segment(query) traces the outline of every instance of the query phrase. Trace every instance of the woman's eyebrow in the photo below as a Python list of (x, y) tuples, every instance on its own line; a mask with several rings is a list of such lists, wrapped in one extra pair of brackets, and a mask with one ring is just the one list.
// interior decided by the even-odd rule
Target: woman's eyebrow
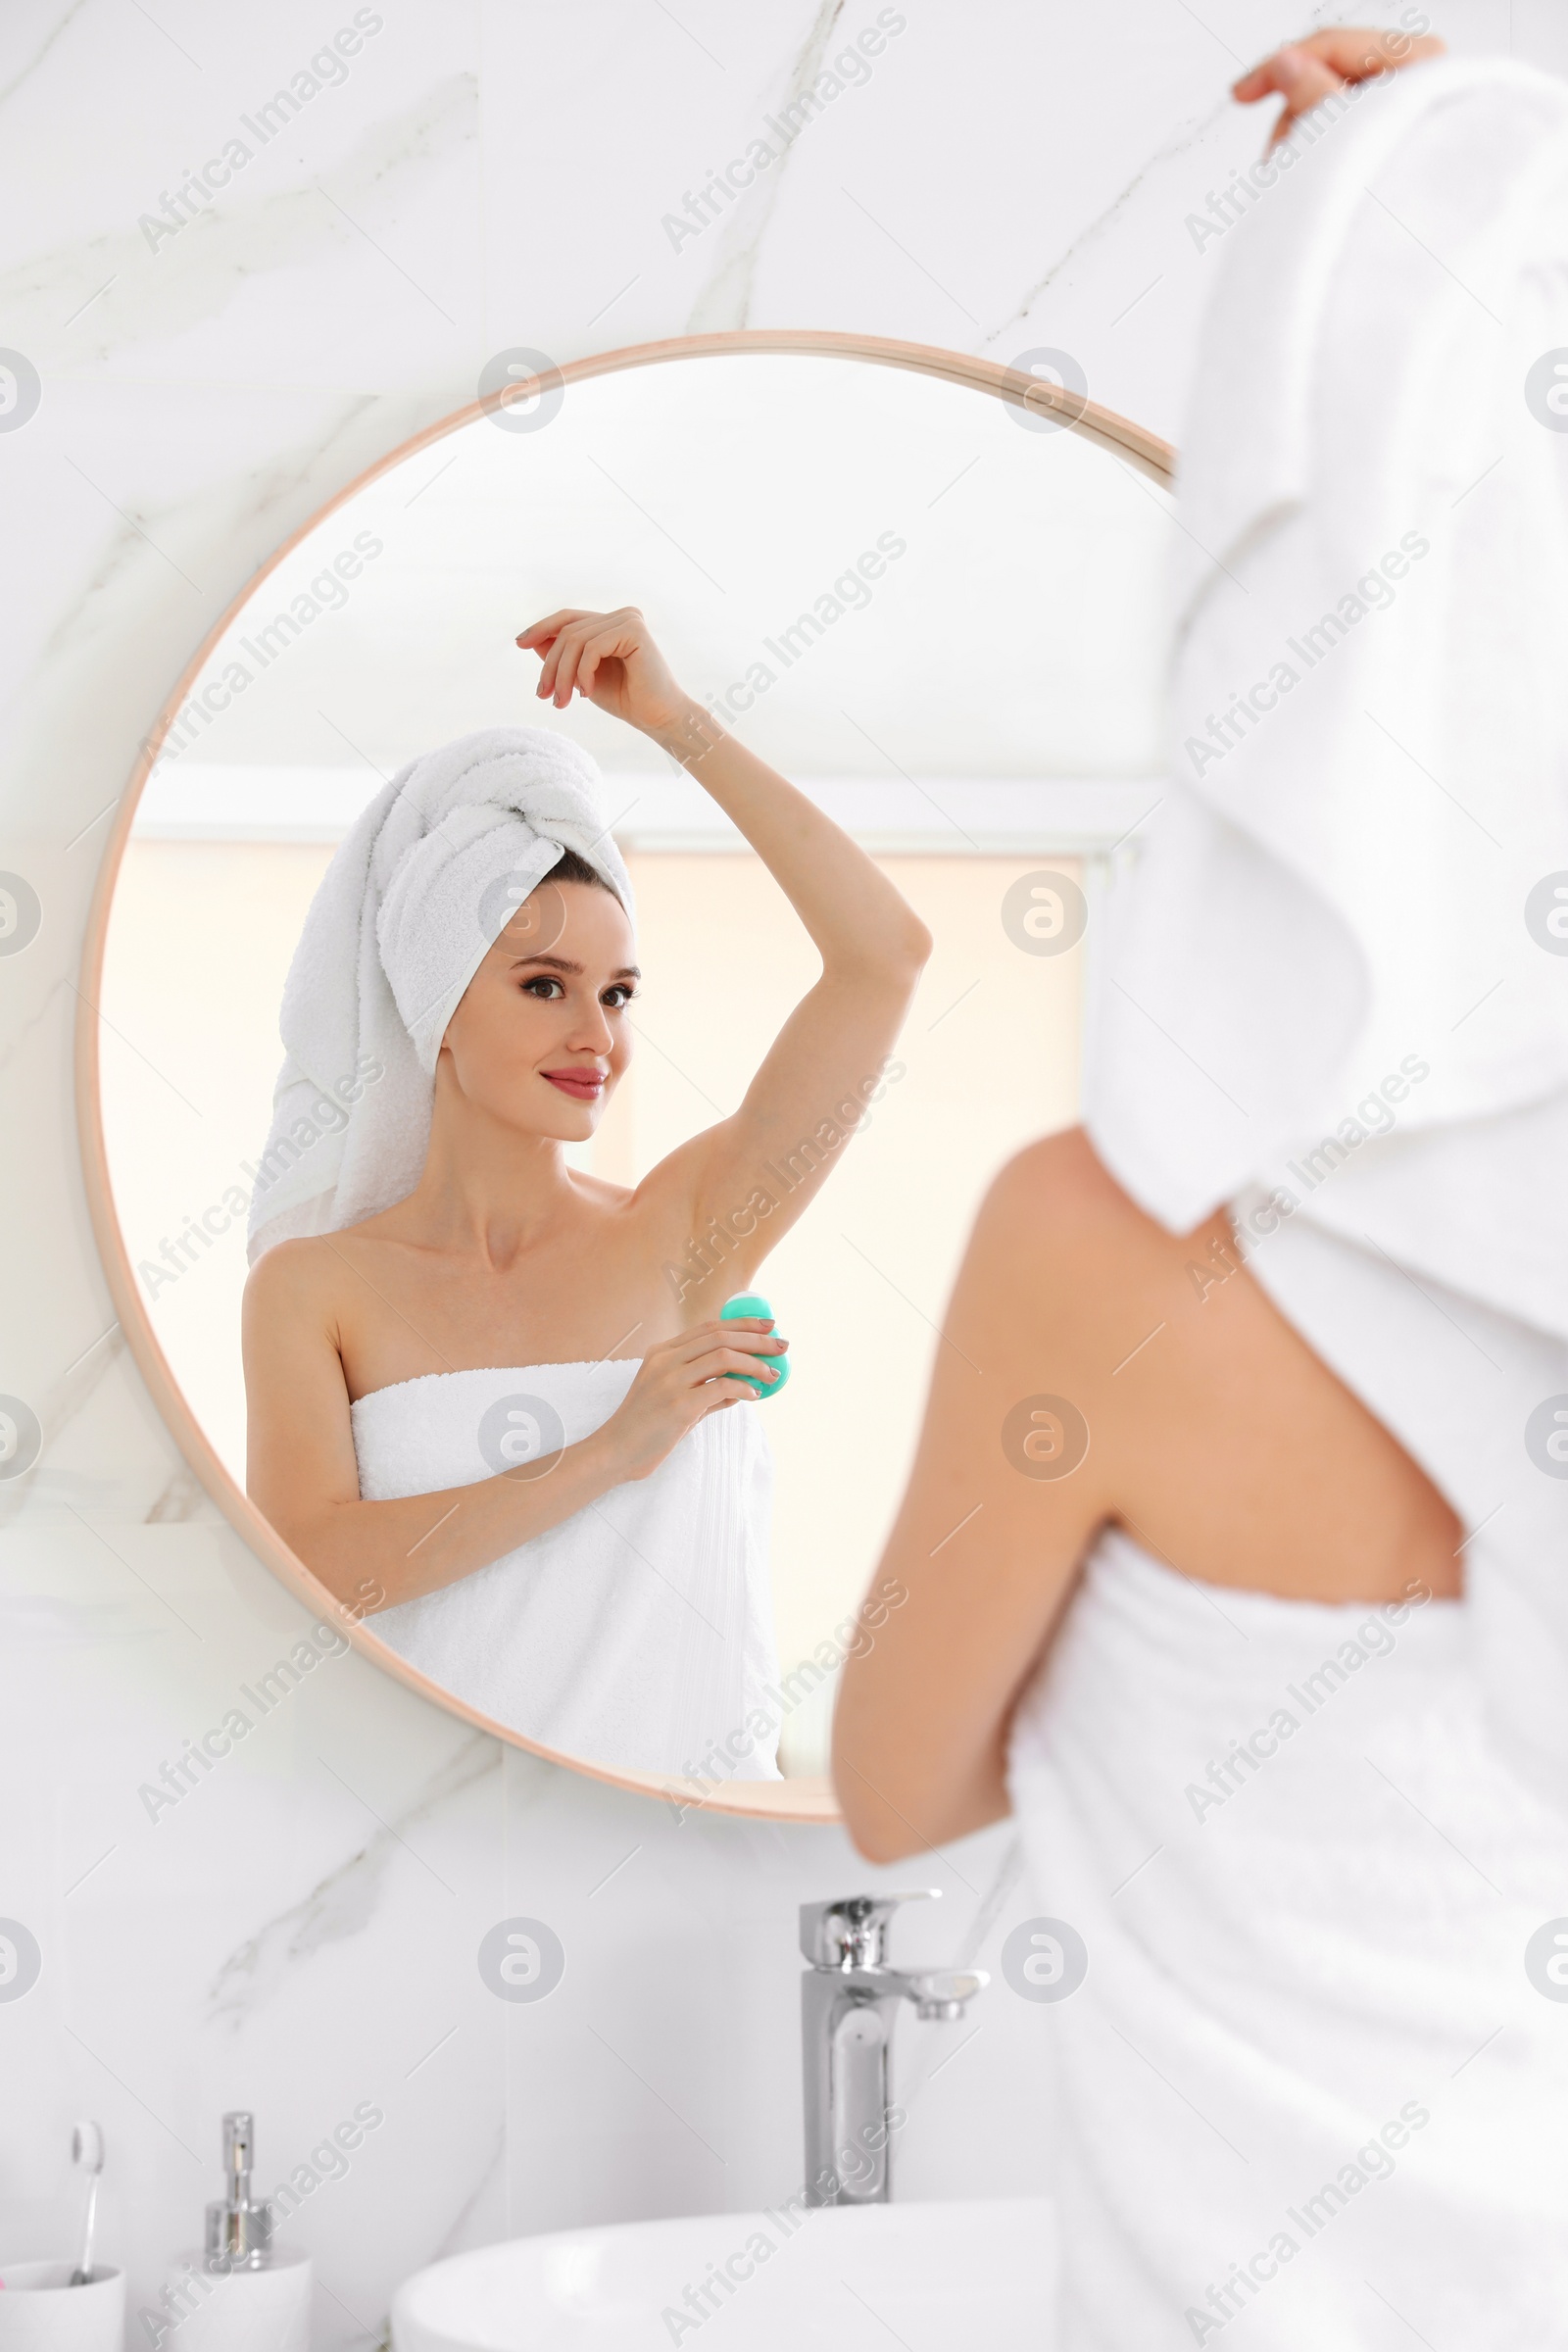
[[(530, 964), (547, 966), (558, 971), (580, 977), (585, 967), (578, 961), (547, 954), (540, 954), (514, 959), (513, 969)], [(640, 980), (642, 976), (639, 966), (622, 966), (610, 976), (612, 980), (627, 979)]]

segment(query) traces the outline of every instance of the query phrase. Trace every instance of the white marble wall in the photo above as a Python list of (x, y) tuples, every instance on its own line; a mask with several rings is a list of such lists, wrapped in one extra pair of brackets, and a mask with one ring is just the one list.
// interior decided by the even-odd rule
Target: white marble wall
[[(103, 2243), (132, 2270), (133, 2311), (199, 2226), (224, 2106), (254, 2104), (269, 2185), (367, 2100), (386, 2119), (290, 2227), (318, 2260), (320, 2343), (372, 2337), (397, 2278), (440, 2251), (508, 2232), (776, 2198), (799, 2177), (794, 1906), (873, 1879), (835, 1833), (687, 1819), (498, 1750), (350, 1657), (327, 1662), (212, 1777), (152, 1822), (136, 1791), (300, 1635), (300, 1613), (217, 1518), (151, 1410), (114, 1324), (82, 1203), (69, 1076), (78, 940), (105, 823), (146, 725), (207, 624), (277, 541), (372, 458), (471, 396), (486, 358), (518, 343), (564, 358), (689, 329), (778, 323), (863, 329), (1011, 357), (1043, 343), (1075, 353), (1096, 397), (1173, 436), (1214, 243), (1200, 252), (1186, 220), (1257, 146), (1262, 126), (1225, 102), (1229, 75), (1300, 23), (1284, 0), (1127, 0), (1113, 8), (899, 0), (902, 29), (733, 213), (674, 248), (662, 221), (875, 15), (867, 0), (377, 0), (358, 54), (265, 148), (239, 126), (357, 17), (351, 1), (13, 0), (0, 26), (1, 338), (39, 371), (38, 413), (0, 439), (5, 536), (0, 867), (26, 875), (44, 907), (39, 936), (0, 965), (5, 1138), (0, 1389), (30, 1403), (46, 1435), (38, 1466), (0, 1488), (0, 1910), (37, 1936), (44, 1969), (24, 1999), (0, 2003), (0, 2257), (61, 2244), (72, 2119), (96, 2114), (109, 2133)], [(906, 2190), (967, 2195), (1032, 2182), (1051, 2125), (1030, 2088), (1050, 2018), (998, 1987), (945, 2045), (905, 2137)], [(495, 2001), (474, 1967), (483, 1930), (517, 1912), (552, 1922), (569, 1954), (564, 1985), (537, 2008)], [(1568, 68), (1568, 31), (1556, 0), (1431, 0), (1452, 42)], [(962, 1946), (1006, 1843), (993, 1833), (919, 1870), (950, 1896), (906, 1931), (910, 1956), (947, 1957)], [(254, 149), (203, 216), (151, 243), (138, 219), (237, 134)], [(1035, 1907), (1004, 1888), (1001, 1926)]]

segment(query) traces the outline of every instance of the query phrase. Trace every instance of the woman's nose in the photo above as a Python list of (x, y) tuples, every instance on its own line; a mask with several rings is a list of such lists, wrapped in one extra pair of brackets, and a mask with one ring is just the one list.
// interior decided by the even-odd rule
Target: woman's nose
[(566, 1043), (571, 1050), (590, 1051), (608, 1057), (612, 1042), (612, 1034), (608, 1016), (603, 1007), (596, 1004), (582, 1007), (571, 1026)]

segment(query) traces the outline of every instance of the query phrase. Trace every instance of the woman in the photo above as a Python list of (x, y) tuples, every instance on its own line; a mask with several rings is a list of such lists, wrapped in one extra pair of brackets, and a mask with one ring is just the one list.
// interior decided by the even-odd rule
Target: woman
[(881, 1566), (909, 1595), (847, 1667), (835, 1727), (835, 1782), (859, 1849), (891, 1862), (1014, 1814), (1034, 1887), (987, 1999), (1031, 2001), (1054, 2082), (1041, 2100), (1065, 2263), (1064, 2352), (1236, 2341), (1260, 2347), (1560, 2343), (1565, 2301), (1568, 1690), (1568, 1252), (1559, 1201), (1568, 1152), (1568, 977), (1546, 910), (1564, 881), (1568, 447), (1541, 386), (1568, 344), (1568, 91), (1512, 64), (1425, 65), (1350, 104), (1343, 76), (1390, 63), (1386, 37), (1340, 31), (1305, 45), (1323, 76), (1273, 61), (1238, 88), (1307, 91), (1307, 112), (1228, 234), (1184, 439), (1173, 772), (1111, 935), (1086, 1069), (1087, 1126), (1034, 1145), (1003, 1171), (981, 1209), (949, 1309), (914, 1471)]
[[(590, 763), (561, 739), (522, 732), (470, 739), (406, 770), (343, 846), (313, 911), (285, 1002), (286, 1063), (266, 1177), (291, 1135), (304, 1152), (257, 1203), (245, 1320), (250, 1493), (302, 1560), (347, 1605), (372, 1609), (382, 1638), (476, 1707), (556, 1749), (662, 1775), (721, 1772), (774, 1778), (777, 1726), (761, 1695), (775, 1674), (766, 1577), (767, 1452), (748, 1406), (788, 1343), (765, 1318), (719, 1319), (820, 1187), (885, 1067), (931, 940), (884, 875), (814, 805), (738, 744), (674, 681), (639, 612), (551, 613), (516, 640), (541, 661), (538, 697), (564, 710), (575, 693), (643, 734), (689, 768), (766, 863), (819, 950), (823, 972), (774, 1039), (739, 1107), (675, 1149), (631, 1189), (570, 1168), (564, 1149), (592, 1137), (630, 1059), (638, 979), (628, 884), (605, 823)], [(309, 1145), (295, 1117), (312, 1091), (330, 1105), (352, 1094), (348, 1133)], [(745, 975), (714, 971), (714, 990), (744, 986)], [(332, 1066), (356, 1072), (351, 1087), (331, 1092)]]

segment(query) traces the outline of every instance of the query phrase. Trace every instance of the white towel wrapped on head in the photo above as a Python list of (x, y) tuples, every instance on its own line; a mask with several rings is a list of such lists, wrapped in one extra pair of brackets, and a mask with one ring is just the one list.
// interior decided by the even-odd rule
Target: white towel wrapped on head
[(481, 960), (518, 906), (570, 849), (594, 866), (635, 919), (631, 880), (612, 839), (598, 765), (569, 738), (540, 729), (505, 728), (462, 738), (409, 763), (368, 806), (336, 852), (312, 904), (285, 986), (279, 1026), (286, 1053), (250, 1213), (250, 1259), (283, 1239), (341, 1229), (396, 1203), (416, 1188), (428, 1148), (436, 1060), (447, 1024)]

